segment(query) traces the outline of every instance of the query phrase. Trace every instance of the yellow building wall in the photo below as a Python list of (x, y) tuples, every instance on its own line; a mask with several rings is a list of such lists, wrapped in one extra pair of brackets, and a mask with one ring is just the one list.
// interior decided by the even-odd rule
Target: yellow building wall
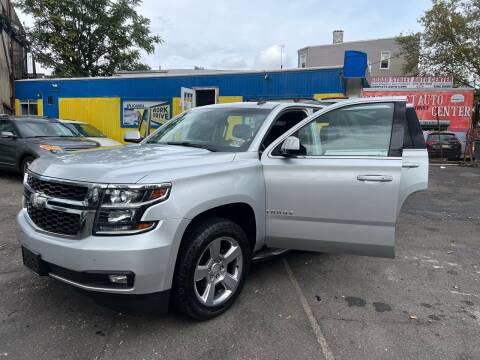
[(38, 99), (37, 102), (37, 115), (39, 116), (43, 116), (43, 101), (42, 99)]
[(120, 126), (120, 113), (121, 105), (120, 98), (116, 97), (112, 98), (59, 98), (58, 102), (59, 108), (59, 119), (66, 119), (83, 121), (93, 125), (103, 132), (107, 137), (112, 138), (118, 141), (123, 141), (123, 132), (133, 129), (122, 129)]
[[(179, 115), (182, 112), (181, 99), (180, 97), (173, 97), (172, 100), (172, 117)], [(219, 96), (218, 99), (218, 103), (242, 102), (244, 97), (240, 96)]]
[(317, 100), (325, 99), (330, 98), (334, 98), (343, 97), (346, 95), (342, 93), (318, 93), (313, 95), (313, 97)]
[(173, 97), (172, 100), (172, 113), (171, 117), (173, 118), (173, 117), (178, 115), (182, 112), (181, 99), (180, 97)]
[(21, 108), (20, 101), (19, 99), (15, 99), (15, 115), (21, 115)]
[(241, 102), (243, 101), (243, 97), (241, 96), (219, 96), (218, 99), (218, 103), (226, 103), (237, 102)]

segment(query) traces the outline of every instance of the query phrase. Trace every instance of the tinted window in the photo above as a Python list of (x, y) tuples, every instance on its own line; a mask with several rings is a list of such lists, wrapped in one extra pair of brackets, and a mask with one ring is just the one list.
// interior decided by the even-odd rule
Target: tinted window
[(427, 141), (438, 141), (447, 143), (453, 141), (458, 141), (457, 137), (453, 134), (440, 134), (436, 133), (438, 134), (430, 134), (429, 133)]
[(8, 120), (0, 120), (0, 132), (11, 132), (16, 135), (16, 131), (14, 125)]
[(25, 137), (74, 137), (78, 135), (68, 128), (62, 124), (57, 122), (45, 121), (19, 120), (16, 123), (22, 136)]
[[(408, 131), (408, 135), (410, 136), (410, 140), (405, 142), (405, 148), (410, 148), (410, 146), (417, 149), (426, 147), (425, 143), (425, 139), (416, 113), (415, 109), (411, 107), (406, 107), (406, 115)], [(405, 134), (407, 137), (407, 132)]]
[(388, 156), (392, 128), (394, 109), (394, 103), (376, 103), (374, 104), (362, 104), (345, 107), (331, 111), (320, 116), (297, 132), (302, 145), (306, 148), (306, 156), (320, 155), (325, 156)]
[(308, 116), (306, 111), (300, 110), (291, 110), (283, 113), (276, 119), (267, 133), (261, 144), (260, 149), (263, 150), (268, 147), (271, 143), (283, 134), (288, 130), (297, 124)]

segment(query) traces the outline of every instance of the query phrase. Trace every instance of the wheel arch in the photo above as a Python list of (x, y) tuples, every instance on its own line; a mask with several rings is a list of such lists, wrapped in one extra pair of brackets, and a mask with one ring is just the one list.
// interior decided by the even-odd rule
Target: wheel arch
[(23, 161), (28, 157), (31, 157), (35, 159), (39, 156), (34, 155), (34, 154), (29, 152), (25, 152), (18, 157), (17, 168), (18, 171), (22, 172), (23, 169), (22, 168)]
[(184, 239), (186, 234), (197, 224), (205, 219), (216, 217), (224, 218), (232, 221), (238, 224), (244, 231), (250, 243), (253, 252), (257, 242), (258, 231), (257, 226), (258, 228), (257, 218), (253, 206), (246, 202), (237, 201), (239, 202), (232, 202), (219, 205), (206, 209), (204, 209), (192, 217), (182, 236), (182, 242)]

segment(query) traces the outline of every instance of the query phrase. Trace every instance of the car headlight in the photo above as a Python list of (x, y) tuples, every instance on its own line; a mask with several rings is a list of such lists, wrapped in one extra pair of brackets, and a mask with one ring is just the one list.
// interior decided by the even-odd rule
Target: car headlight
[(158, 185), (118, 186), (110, 186), (105, 189), (101, 201), (94, 228), (94, 233), (100, 235), (112, 235), (131, 234), (148, 231), (154, 228), (157, 222), (153, 221), (143, 222), (141, 219), (146, 209), (153, 204), (164, 201), (168, 198), (171, 188), (171, 184), (162, 184)]

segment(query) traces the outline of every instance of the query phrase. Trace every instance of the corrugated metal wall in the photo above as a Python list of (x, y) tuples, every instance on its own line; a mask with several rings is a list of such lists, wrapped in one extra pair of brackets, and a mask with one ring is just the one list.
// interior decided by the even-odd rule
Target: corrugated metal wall
[(17, 81), (16, 86), (18, 98), (25, 99), (40, 94), (44, 96), (48, 94), (52, 95), (59, 94), (63, 97), (117, 97), (133, 99), (138, 98), (147, 99), (169, 98), (180, 95), (180, 87), (219, 87), (221, 96), (243, 96), (247, 101), (249, 97), (310, 97), (316, 93), (344, 93), (344, 85), (341, 76), (341, 67), (331, 69), (322, 69), (295, 71), (247, 73), (216, 75), (147, 77), (128, 78), (124, 77), (118, 77), (95, 79), (53, 79)]
[(171, 105), (171, 115), (176, 115), (181, 111), (180, 100), (181, 87), (193, 88), (200, 87), (218, 87), (219, 102), (226, 102), (293, 97), (309, 98), (323, 96), (343, 94), (345, 91), (344, 82), (341, 76), (342, 68), (331, 68), (327, 69), (309, 69), (303, 70), (204, 75), (141, 77), (124, 77), (73, 79), (58, 79), (24, 80), (16, 82), (16, 98), (22, 100), (37, 100), (43, 104), (43, 115), (90, 122), (111, 137), (121, 141), (124, 130), (120, 126), (121, 109), (123, 100), (168, 101)]

